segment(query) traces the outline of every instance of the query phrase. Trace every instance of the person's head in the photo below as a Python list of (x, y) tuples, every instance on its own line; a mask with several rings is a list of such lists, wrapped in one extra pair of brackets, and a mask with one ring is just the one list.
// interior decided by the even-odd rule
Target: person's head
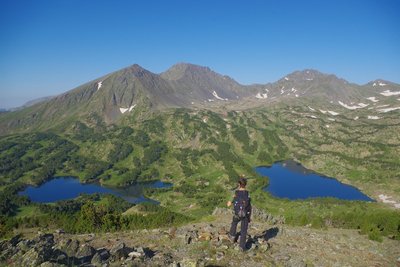
[(238, 184), (240, 188), (245, 188), (247, 184), (247, 179), (243, 176), (241, 176), (238, 181)]

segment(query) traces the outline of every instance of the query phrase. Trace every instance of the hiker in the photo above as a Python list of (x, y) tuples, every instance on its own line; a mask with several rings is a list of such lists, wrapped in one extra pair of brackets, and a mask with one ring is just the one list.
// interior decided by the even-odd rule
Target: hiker
[(235, 195), (234, 196), (233, 201), (228, 201), (226, 206), (230, 207), (233, 204), (234, 213), (229, 234), (232, 241), (235, 241), (237, 225), (240, 221), (241, 223), (240, 240), (239, 245), (243, 252), (246, 248), (246, 241), (248, 226), (251, 220), (251, 205), (250, 200), (249, 193), (246, 189), (247, 180), (243, 177), (241, 177), (238, 182), (239, 189), (235, 191)]

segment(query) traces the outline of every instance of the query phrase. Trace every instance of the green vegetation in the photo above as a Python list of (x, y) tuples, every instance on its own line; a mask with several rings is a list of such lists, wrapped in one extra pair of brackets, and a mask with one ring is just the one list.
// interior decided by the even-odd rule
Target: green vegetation
[[(361, 233), (379, 241), (384, 236), (399, 239), (400, 214), (380, 204), (322, 199), (299, 201), (288, 201), (271, 197), (261, 189), (268, 180), (257, 176), (254, 166), (267, 165), (279, 160), (294, 158), (308, 168), (352, 184), (372, 196), (379, 190), (395, 195), (400, 193), (400, 182), (394, 178), (400, 171), (399, 142), (387, 137), (396, 135), (400, 126), (400, 121), (393, 121), (387, 126), (376, 124), (362, 124), (344, 116), (336, 118), (335, 123), (322, 118), (318, 120), (298, 115), (307, 112), (305, 107), (274, 106), (270, 109), (222, 113), (177, 109), (134, 119), (128, 118), (119, 125), (105, 126), (95, 116), (89, 121), (76, 122), (62, 131), (10, 135), (0, 139), (0, 227), (1, 235), (5, 236), (13, 227), (56, 226), (72, 232), (105, 231), (166, 226), (202, 218), (210, 214), (215, 207), (223, 206), (230, 197), (239, 173), (250, 177), (249, 185), (256, 206), (275, 215), (283, 215), (289, 224), (316, 227), (335, 227), (359, 229)], [(130, 207), (108, 197), (87, 197), (50, 205), (37, 205), (16, 194), (26, 184), (40, 184), (53, 176), (65, 174), (76, 176), (86, 182), (97, 180), (108, 186), (124, 186), (140, 181), (162, 180), (174, 183), (173, 189), (145, 189), (146, 197), (155, 199), (161, 203), (160, 207), (143, 205), (142, 210), (148, 215), (138, 214), (121, 215)], [(334, 131), (327, 131), (326, 123), (331, 124)]]

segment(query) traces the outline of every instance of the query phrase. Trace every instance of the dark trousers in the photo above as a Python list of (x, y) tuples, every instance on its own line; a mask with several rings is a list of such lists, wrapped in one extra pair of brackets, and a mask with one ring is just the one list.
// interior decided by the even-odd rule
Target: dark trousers
[(229, 232), (231, 236), (236, 237), (236, 231), (238, 223), (241, 221), (240, 239), (239, 243), (240, 247), (244, 250), (245, 249), (246, 241), (248, 226), (249, 221), (247, 217), (241, 219), (235, 216), (234, 215), (231, 225), (230, 232)]

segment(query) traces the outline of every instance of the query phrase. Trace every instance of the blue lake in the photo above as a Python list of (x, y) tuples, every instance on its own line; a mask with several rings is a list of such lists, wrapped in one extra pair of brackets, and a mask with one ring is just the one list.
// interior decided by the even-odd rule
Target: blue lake
[(258, 174), (269, 177), (269, 184), (264, 190), (279, 198), (287, 198), (291, 200), (324, 197), (332, 197), (345, 200), (375, 201), (354, 187), (349, 185), (344, 184), (335, 179), (320, 175), (305, 168), (300, 164), (290, 160), (273, 164), (271, 167), (257, 167), (256, 170)]
[(37, 187), (29, 186), (18, 194), (27, 196), (34, 202), (46, 203), (75, 198), (84, 193), (86, 194), (101, 193), (112, 194), (122, 198), (131, 203), (138, 203), (146, 201), (157, 203), (156, 201), (143, 197), (143, 188), (147, 187), (158, 188), (167, 188), (172, 186), (172, 184), (159, 181), (148, 183), (139, 183), (123, 188), (113, 188), (105, 187), (97, 183), (85, 184), (80, 183), (79, 179), (72, 177), (57, 177)]

